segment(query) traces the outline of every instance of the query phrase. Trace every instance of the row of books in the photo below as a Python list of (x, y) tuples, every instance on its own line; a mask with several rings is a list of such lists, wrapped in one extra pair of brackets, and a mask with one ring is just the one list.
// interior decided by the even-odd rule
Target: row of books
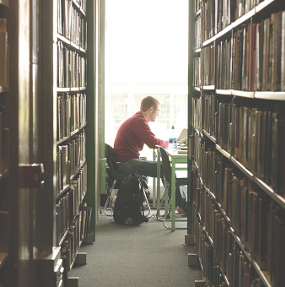
[[(239, 0), (235, 1), (229, 0), (208, 0), (200, 3), (201, 16), (197, 18), (197, 22), (201, 22), (195, 27), (195, 32), (196, 36), (201, 38), (199, 40), (200, 44), (209, 39), (224, 29), (229, 25), (234, 22), (234, 20), (238, 19), (245, 14), (257, 6), (263, 0)], [(201, 47), (200, 46), (195, 46), (196, 49)]]
[[(261, 107), (255, 107), (241, 106), (235, 103), (229, 102), (224, 102), (214, 94), (202, 94), (200, 98), (193, 98), (193, 108), (195, 112), (193, 116), (193, 126), (200, 131), (204, 131), (211, 135), (217, 144), (237, 160), (254, 175), (272, 187), (274, 191), (281, 195), (285, 195), (285, 179), (284, 168), (285, 163), (284, 159), (285, 153), (283, 146), (285, 139), (285, 113), (274, 112), (275, 108), (268, 110)], [(280, 103), (277, 111), (284, 109), (284, 105)]]
[(73, 215), (75, 216), (79, 214), (80, 206), (86, 194), (87, 190), (87, 164), (85, 164), (80, 170), (78, 174), (72, 180), (70, 187), (70, 191), (72, 192), (73, 196)]
[[(238, 30), (234, 35), (233, 40), (233, 53), (232, 51), (233, 70), (232, 77), (233, 81), (232, 85), (233, 89), (249, 91), (257, 90), (268, 91), (285, 91), (285, 11), (279, 11), (279, 12), (271, 14), (271, 17), (263, 20), (259, 23), (251, 23)], [(230, 57), (226, 59), (231, 59)]]
[(235, 4), (235, 15), (236, 19), (237, 19), (245, 14), (251, 10), (259, 4), (265, 0), (237, 0)]
[(215, 222), (216, 224), (216, 228), (215, 239), (210, 238), (203, 229), (203, 224), (199, 221), (198, 217), (194, 217), (194, 234), (197, 253), (198, 254), (202, 264), (202, 275), (207, 281), (207, 285), (216, 287), (237, 286), (249, 287), (256, 286), (263, 286), (261, 280), (248, 259), (242, 252), (238, 245), (231, 234), (230, 230), (226, 225), (225, 221), (221, 218)]
[(230, 89), (248, 91), (285, 91), (285, 23), (285, 11), (281, 11), (271, 14), (270, 18), (263, 19), (260, 23), (250, 23), (237, 30), (233, 35), (233, 38), (224, 39), (216, 44), (216, 60), (215, 57), (215, 46), (206, 47), (201, 50), (201, 61), (194, 60), (194, 86), (197, 87), (211, 85), (215, 84), (215, 89)]
[(198, 130), (201, 131), (202, 131), (202, 118), (201, 120), (202, 114), (202, 104), (201, 97), (192, 97), (192, 119), (191, 119), (193, 127)]
[(8, 88), (9, 86), (9, 53), (8, 34), (7, 29), (6, 18), (0, 18), (0, 64), (1, 62), (0, 69), (0, 87)]
[[(232, 63), (231, 58), (232, 52), (231, 47), (231, 39), (227, 39), (217, 44), (216, 49), (217, 49), (216, 58), (216, 62), (215, 71), (216, 75), (215, 82), (215, 88), (218, 89), (230, 89), (232, 86), (231, 81), (235, 67), (231, 67)], [(238, 71), (237, 73), (234, 75), (238, 75)]]
[(194, 14), (195, 13), (197, 13), (200, 9), (201, 0), (194, 0), (193, 3)]
[(200, 87), (201, 83), (201, 66), (200, 61), (201, 61), (200, 57), (193, 57), (193, 87)]
[[(78, 10), (76, 5), (73, 5), (73, 1), (69, 0), (57, 0), (57, 8), (58, 13), (57, 18), (57, 30), (59, 34), (70, 40), (75, 44), (83, 49), (87, 49), (87, 22), (85, 16)], [(86, 0), (85, 2), (85, 11), (86, 9)]]
[(5, 108), (4, 104), (0, 103), (0, 175), (4, 173), (7, 169), (8, 171), (9, 163), (9, 129), (5, 127), (4, 121), (5, 115)]
[[(250, 23), (235, 31), (232, 38), (225, 39), (217, 43), (216, 48), (216, 60), (212, 60), (215, 55), (214, 46), (210, 47), (206, 47), (201, 50), (201, 58), (200, 62), (195, 61), (194, 70), (194, 76), (201, 75), (195, 81), (195, 87), (215, 84), (215, 89), (228, 89), (248, 91), (285, 91), (285, 11), (281, 11), (271, 14), (270, 18), (263, 19), (260, 23)], [(210, 75), (211, 71), (214, 74)]]
[(69, 227), (73, 221), (72, 210), (72, 195), (68, 192), (67, 192), (60, 198), (56, 204), (56, 217), (57, 245), (58, 245), (65, 235), (65, 234), (69, 228)]
[(194, 38), (193, 49), (196, 50), (200, 48), (201, 48), (202, 41), (201, 24), (201, 17), (200, 15), (194, 23)]
[[(194, 224), (193, 232), (195, 240), (195, 249), (200, 260), (201, 265), (202, 277), (206, 279), (207, 281), (208, 286), (215, 286), (214, 283), (214, 266), (213, 247), (208, 241), (206, 237), (201, 224), (196, 215), (193, 220)], [(222, 283), (221, 281), (220, 284)]]
[(76, 51), (71, 49), (64, 45), (62, 41), (58, 41), (58, 68), (58, 73), (57, 84), (59, 88), (72, 88), (87, 87), (87, 59)]
[(200, 79), (204, 86), (214, 85), (215, 83), (215, 47), (213, 44), (202, 49), (200, 55), (201, 59), (200, 64), (201, 73), (200, 71)]
[(58, 146), (56, 171), (58, 180), (57, 189), (59, 194), (65, 187), (70, 185), (70, 181), (71, 177), (75, 175), (79, 170), (81, 166), (85, 163), (86, 159), (86, 139), (85, 132), (84, 130), (79, 134), (78, 134), (71, 140), (67, 144)]
[[(240, 179), (229, 169), (225, 168), (225, 183), (226, 187), (223, 199), (221, 203), (218, 198), (214, 199), (199, 177), (197, 172), (194, 185), (195, 201), (195, 209), (200, 218), (199, 223), (204, 227), (209, 237), (213, 243), (215, 261), (220, 267), (224, 275), (226, 275), (231, 286), (250, 286), (238, 283), (241, 277), (238, 276), (239, 272), (234, 272), (233, 266), (234, 254), (233, 249), (239, 248), (237, 242), (240, 240), (244, 249), (249, 252), (251, 260), (256, 262), (260, 269), (269, 274), (269, 280), (273, 286), (281, 286), (284, 279), (283, 271), (280, 267), (284, 259), (284, 232), (285, 230), (284, 211), (270, 202), (268, 197), (248, 180), (244, 178)], [(238, 254), (245, 256), (240, 249)]]
[(209, 39), (222, 30), (228, 26), (234, 19), (235, 9), (235, 5), (234, 1), (228, 0), (219, 0), (221, 1), (213, 0), (206, 0), (201, 6), (201, 28), (203, 32), (202, 35), (202, 42)]
[(86, 235), (89, 231), (90, 220), (92, 211), (92, 208), (87, 206), (86, 204), (82, 204), (80, 208), (80, 216), (76, 217), (73, 223), (70, 227), (67, 235), (62, 245), (61, 252), (61, 256), (64, 260), (64, 268), (66, 273), (69, 273), (74, 262), (78, 251), (82, 241)]
[(75, 9), (72, 9), (72, 16), (71, 35), (71, 41), (77, 45), (85, 50), (87, 50), (87, 20), (81, 16), (81, 13), (77, 13), (79, 12)]
[(74, 2), (78, 4), (78, 5), (82, 10), (83, 11), (86, 13), (86, 6), (87, 0), (74, 0)]
[(67, 94), (69, 93), (58, 93), (57, 96), (57, 141), (69, 136), (78, 129), (80, 129), (86, 122), (86, 93)]
[(214, 138), (216, 138), (216, 134), (218, 118), (218, 114), (216, 106), (217, 102), (217, 98), (214, 94), (202, 92), (201, 95), (201, 106), (202, 112), (201, 117), (202, 123), (201, 123), (203, 130), (207, 132), (209, 134)]
[(87, 190), (87, 166), (84, 166), (80, 171), (77, 177), (74, 178), (70, 186), (70, 189), (59, 198), (56, 204), (56, 215), (57, 237), (57, 244), (59, 244), (64, 237), (66, 232), (67, 232), (75, 217), (80, 215), (80, 207), (83, 200), (86, 194)]
[(246, 168), (252, 172), (256, 176), (272, 187), (278, 194), (285, 195), (284, 169), (285, 161), (284, 162), (285, 151), (283, 147), (285, 130), (285, 115), (282, 113), (278, 113), (259, 108), (252, 108), (245, 106), (241, 106), (233, 104), (218, 102), (218, 119), (216, 135), (217, 135), (217, 143), (236, 158)]

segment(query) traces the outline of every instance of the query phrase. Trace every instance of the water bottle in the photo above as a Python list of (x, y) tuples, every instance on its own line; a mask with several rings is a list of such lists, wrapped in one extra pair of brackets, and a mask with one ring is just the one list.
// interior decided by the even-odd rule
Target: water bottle
[(173, 124), (172, 127), (170, 131), (169, 144), (169, 148), (172, 149), (177, 149), (177, 139), (176, 132)]

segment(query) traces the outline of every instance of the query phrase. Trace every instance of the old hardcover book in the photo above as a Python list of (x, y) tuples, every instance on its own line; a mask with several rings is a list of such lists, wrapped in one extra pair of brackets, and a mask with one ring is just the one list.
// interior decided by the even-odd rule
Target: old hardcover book
[(62, 124), (63, 124), (62, 113), (63, 109), (62, 105), (63, 103), (62, 99), (64, 95), (65, 94), (60, 93), (57, 97), (57, 128), (58, 140), (62, 139), (64, 137), (63, 133), (63, 129)]
[(63, 45), (61, 41), (58, 41), (57, 46), (58, 44), (58, 56), (57, 54), (58, 60), (58, 87), (62, 88), (63, 87), (64, 87), (64, 54), (64, 49)]
[(231, 198), (231, 191), (232, 173), (233, 169), (230, 167), (226, 167), (224, 173), (224, 189), (223, 193), (222, 206), (225, 211), (228, 212), (229, 207), (228, 204), (229, 200), (228, 197)]
[(248, 54), (249, 50), (248, 48), (249, 44), (248, 37), (248, 27), (244, 25), (243, 28), (243, 33), (242, 37), (243, 37), (242, 56), (242, 72), (241, 70), (242, 79), (241, 84), (242, 82), (241, 89), (242, 90), (247, 91), (248, 89)]
[(262, 79), (263, 87), (262, 85), (262, 90), (266, 91), (271, 89), (270, 72), (270, 19), (268, 18), (264, 20), (263, 25), (263, 70), (262, 75), (263, 75)]
[(248, 249), (248, 214), (249, 210), (248, 206), (249, 202), (249, 193), (248, 180), (247, 178), (243, 178), (242, 182), (241, 193), (241, 216), (240, 214), (241, 221), (240, 219), (241, 227), (241, 233), (240, 237), (242, 242), (246, 249), (247, 247)]
[(235, 67), (236, 63), (236, 34), (235, 32), (232, 38), (232, 42), (231, 57), (230, 75), (230, 81), (231, 79), (230, 85), (230, 89), (235, 89), (235, 75), (236, 71)]
[(238, 257), (238, 269), (237, 267), (238, 274), (236, 275), (237, 277), (237, 286), (244, 286), (242, 281), (244, 278), (244, 263), (245, 261), (244, 254), (239, 254)]
[(280, 217), (277, 210), (275, 210), (273, 220), (273, 233), (274, 235), (272, 239), (272, 243), (273, 247), (272, 252), (272, 271), (271, 275), (272, 285), (275, 286), (282, 286), (284, 277), (283, 273), (284, 273), (283, 263), (284, 257), (284, 229), (285, 231), (284, 223), (284, 219)]
[(63, 145), (61, 146), (62, 156), (62, 172), (63, 182), (63, 186), (67, 186), (65, 185), (69, 184), (69, 180), (67, 176), (68, 172), (67, 171), (68, 153), (68, 147), (67, 145)]
[(266, 197), (259, 197), (258, 200), (258, 232), (259, 230), (258, 237), (258, 244), (257, 257), (257, 261), (262, 270), (266, 270), (268, 263), (269, 265), (269, 260), (267, 254), (268, 240), (270, 239), (269, 230), (268, 225), (269, 227), (270, 221), (270, 213), (269, 215), (270, 208), (270, 200)]
[(281, 27), (282, 21), (282, 11), (279, 12), (271, 14), (271, 31), (273, 42), (272, 40), (272, 45), (270, 46), (271, 54), (271, 66), (272, 71), (271, 80), (271, 89), (274, 91), (280, 91), (281, 85), (281, 77), (280, 79), (281, 71), (281, 35), (282, 25)]
[(233, 120), (234, 124), (234, 143), (233, 141), (234, 147), (234, 152), (233, 154), (236, 159), (239, 159), (239, 125), (240, 107), (237, 105), (235, 103), (233, 107), (234, 111), (234, 116)]
[(210, 83), (208, 84), (213, 85), (215, 84), (215, 45), (211, 45), (210, 48)]
[(243, 52), (243, 30), (238, 30), (237, 32), (236, 47), (236, 51), (235, 55), (236, 59), (236, 70), (235, 75), (236, 73), (235, 80), (235, 90), (242, 90), (242, 74)]
[(248, 26), (249, 36), (248, 38), (249, 46), (248, 63), (249, 61), (248, 74), (248, 90), (253, 92), (254, 88), (256, 71), (256, 65), (255, 61), (256, 57), (255, 58), (256, 52), (256, 29), (257, 27), (255, 23), (250, 23)]
[(250, 236), (249, 245), (251, 256), (254, 259), (256, 259), (257, 237), (258, 238), (257, 228), (258, 224), (257, 225), (258, 220), (257, 207), (258, 193), (253, 191), (250, 191), (249, 194), (249, 198), (250, 202), (249, 203), (249, 207), (251, 210), (249, 216), (250, 225), (251, 225), (249, 233)]
[(262, 146), (261, 144), (262, 140), (261, 136), (262, 130), (262, 119), (263, 111), (257, 110), (256, 113), (256, 162), (255, 171), (258, 178), (262, 178), (262, 162), (263, 158), (262, 151)]
[(261, 40), (261, 23), (257, 23), (256, 26), (256, 45), (255, 64), (255, 72), (254, 86), (254, 90), (258, 91), (261, 90), (262, 80), (262, 71), (261, 67), (263, 46)]
[(252, 109), (250, 110), (249, 121), (249, 170), (253, 172), (254, 173), (256, 166), (256, 113), (256, 109)]
[(57, 32), (62, 35), (63, 33), (63, 25), (62, 27), (63, 22), (62, 15), (63, 11), (62, 6), (63, 5), (62, 0), (58, 0), (57, 3)]
[(227, 249), (227, 223), (224, 221), (222, 221), (221, 232), (222, 232), (221, 237), (222, 242), (221, 246), (220, 263), (220, 264), (224, 271), (225, 267), (226, 269)]
[(0, 69), (0, 86), (4, 87), (8, 87), (9, 74), (8, 71), (8, 58), (9, 52), (8, 39), (8, 35), (6, 25), (6, 19), (4, 18), (0, 18), (0, 64), (1, 62)]
[(249, 111), (250, 111), (248, 107), (242, 107), (242, 131), (240, 135), (241, 135), (242, 139), (241, 143), (242, 159), (242, 163), (247, 169), (248, 167), (248, 153), (249, 135), (249, 124), (248, 126), (249, 120)]
[(266, 154), (267, 150), (266, 143), (267, 132), (267, 122), (268, 112), (266, 111), (262, 111), (261, 113), (261, 117), (260, 136), (260, 155), (259, 159), (260, 163), (260, 179), (264, 181), (265, 181), (265, 176), (267, 162), (266, 164)]
[(266, 126), (266, 146), (265, 163), (266, 161), (265, 170), (265, 182), (269, 184), (270, 184), (271, 180), (272, 162), (272, 155), (271, 157), (272, 149), (272, 125), (271, 123), (272, 119), (272, 115), (271, 111), (267, 111)]
[(226, 69), (227, 70), (226, 79), (227, 79), (225, 88), (227, 89), (231, 89), (231, 80), (232, 64), (232, 54), (231, 56), (232, 48), (232, 40), (228, 40), (227, 43), (227, 62), (226, 60), (227, 64)]
[(277, 113), (273, 113), (272, 116), (272, 153), (271, 172), (271, 185), (274, 190), (278, 191), (278, 186), (279, 164), (280, 149), (279, 140), (279, 133), (280, 135), (279, 126), (279, 116)]
[(247, 217), (248, 223), (248, 244), (250, 254), (252, 251), (253, 231), (253, 229), (252, 225), (254, 221), (253, 220), (253, 207), (252, 209), (254, 197), (257, 196), (256, 192), (255, 192), (251, 190), (249, 191), (248, 202), (248, 219)]
[(215, 258), (218, 258), (218, 253), (219, 237), (219, 229), (218, 225), (220, 220), (221, 220), (222, 216), (221, 212), (218, 210), (214, 210), (214, 235), (213, 239), (214, 253)]

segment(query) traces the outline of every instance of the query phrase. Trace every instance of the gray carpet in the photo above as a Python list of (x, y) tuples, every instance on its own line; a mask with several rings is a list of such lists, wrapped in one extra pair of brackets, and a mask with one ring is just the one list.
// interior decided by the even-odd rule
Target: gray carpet
[(147, 286), (149, 287), (154, 286), (158, 287), (163, 286), (195, 286), (195, 279), (201, 279), (201, 272), (199, 267), (195, 268), (187, 266), (187, 254), (194, 251), (193, 246), (187, 246), (183, 243), (186, 230), (177, 230), (173, 232), (164, 228), (162, 223), (151, 217), (148, 222), (136, 227), (120, 225), (110, 222), (113, 219), (102, 214), (96, 227), (96, 242), (92, 245), (85, 245), (81, 247), (80, 251), (87, 252), (87, 265), (74, 267), (69, 275), (79, 277), (79, 287), (116, 286), (132, 287)]

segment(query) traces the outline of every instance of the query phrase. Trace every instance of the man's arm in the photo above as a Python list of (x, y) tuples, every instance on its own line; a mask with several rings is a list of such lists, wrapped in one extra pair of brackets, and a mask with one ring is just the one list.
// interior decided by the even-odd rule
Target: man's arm
[(158, 145), (162, 147), (168, 147), (169, 143), (168, 141), (165, 141), (158, 138), (155, 135), (151, 130), (147, 122), (141, 122), (140, 125), (141, 125), (140, 127), (136, 127), (135, 131), (136, 131), (138, 137), (150, 148), (155, 148), (156, 145)]

